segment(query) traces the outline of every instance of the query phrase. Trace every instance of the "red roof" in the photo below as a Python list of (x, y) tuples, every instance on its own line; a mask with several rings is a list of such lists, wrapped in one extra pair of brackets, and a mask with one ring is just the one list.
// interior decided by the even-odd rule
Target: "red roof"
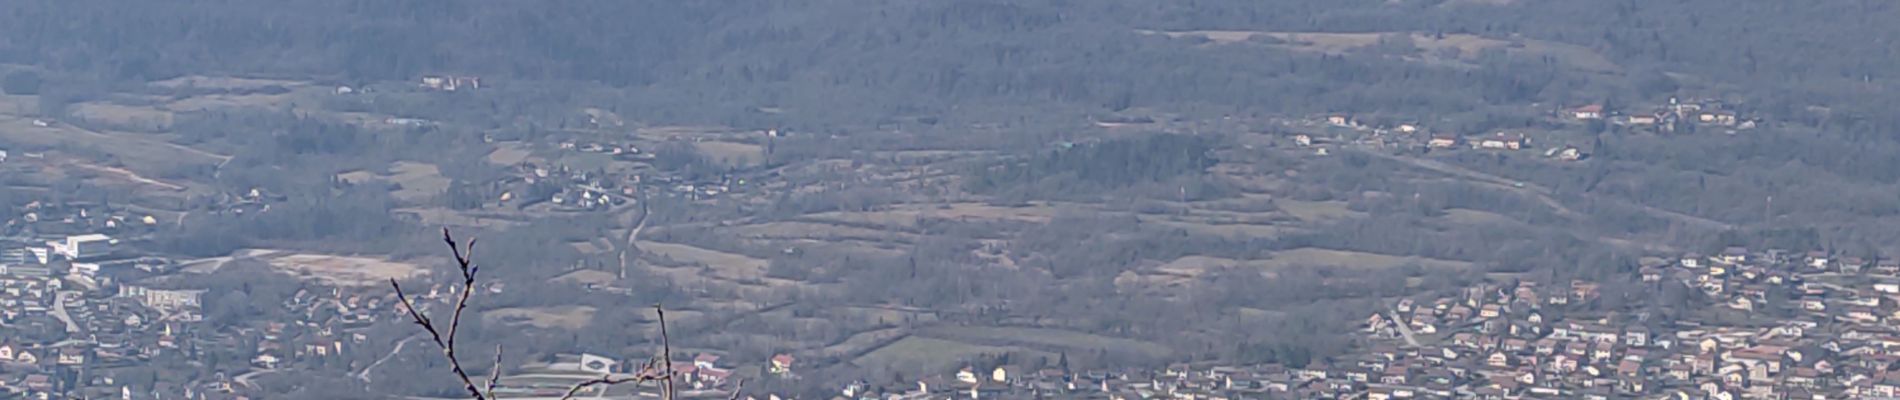
[(1599, 104), (1590, 104), (1592, 105), (1587, 105), (1576, 108), (1575, 111), (1579, 112), (1596, 113), (1601, 113), (1603, 110), (1603, 106)]
[(721, 358), (720, 356), (708, 353), (702, 353), (695, 357), (694, 362), (699, 363), (701, 362), (706, 363), (713, 363), (717, 361)]
[(791, 365), (795, 361), (794, 357), (788, 354), (779, 354), (772, 357), (771, 360), (773, 362), (782, 365)]

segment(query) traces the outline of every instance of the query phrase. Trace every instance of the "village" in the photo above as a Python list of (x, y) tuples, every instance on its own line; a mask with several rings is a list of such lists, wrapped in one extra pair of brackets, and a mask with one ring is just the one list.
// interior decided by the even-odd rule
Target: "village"
[[(287, 371), (338, 370), (367, 383), (392, 354), (366, 364), (348, 359), (370, 352), (401, 351), (404, 341), (389, 349), (391, 338), (370, 335), (378, 325), (407, 324), (407, 315), (388, 286), (346, 284), (303, 276), (302, 285), (281, 304), (255, 305), (290, 317), (207, 321), (208, 295), (201, 278), (237, 260), (303, 256), (249, 248), (224, 257), (192, 258), (155, 250), (153, 245), (195, 213), (240, 217), (267, 213), (290, 198), (258, 187), (198, 198), (188, 212), (153, 210), (138, 205), (70, 198), (49, 198), (26, 202), (0, 229), (0, 358), (0, 391), (8, 398), (161, 398), (210, 399), (245, 398), (263, 387), (258, 381)], [(643, 149), (677, 141), (690, 145), (704, 138), (604, 141), (569, 135), (542, 142), (511, 142), (498, 145), (531, 149), (547, 157), (524, 157), (508, 164), (502, 178), (470, 185), (478, 195), (466, 208), (536, 214), (632, 212), (640, 202), (662, 197), (691, 201), (721, 199), (757, 190), (759, 177), (731, 173), (679, 174), (652, 168), (657, 150)], [(643, 356), (610, 357), (577, 352), (543, 360), (527, 360), (498, 392), (514, 397), (558, 396), (575, 382), (605, 374), (630, 372), (615, 358), (637, 359)], [(678, 372), (693, 393), (708, 394), (729, 392), (734, 371), (790, 378), (795, 358), (786, 353), (733, 366), (710, 352), (682, 362)], [(428, 76), (421, 79), (420, 90), (447, 92), (481, 89), (480, 77)], [(418, 308), (429, 309), (450, 305), (455, 288), (437, 284), (416, 296)], [(384, 177), (368, 174), (340, 174), (336, 181), (341, 185), (386, 184)], [(732, 133), (730, 140), (768, 140), (784, 133), (771, 131)], [(391, 118), (383, 122), (400, 127), (427, 127), (436, 122), (418, 118)], [(374, 88), (338, 86), (336, 96), (370, 93)], [(605, 157), (585, 168), (567, 163), (569, 157)], [(185, 375), (157, 378), (144, 370), (169, 367)], [(36, 126), (51, 127), (57, 122), (35, 119)], [(208, 359), (236, 362), (207, 366)], [(483, 287), (499, 293), (500, 283)], [(38, 154), (20, 154), (31, 162)]]
[(1300, 365), (1175, 364), (1164, 369), (1088, 370), (1063, 365), (1028, 371), (1016, 365), (971, 365), (955, 373), (878, 387), (859, 382), (839, 389), (842, 397), (863, 399), (1028, 398), (1059, 396), (1122, 399), (1350, 398), (1379, 400), (1417, 398), (1567, 398), (1800, 399), (1893, 397), (1900, 394), (1900, 372), (1895, 371), (1900, 335), (1889, 323), (1900, 316), (1900, 260), (1876, 261), (1818, 251), (1727, 249), (1713, 256), (1690, 254), (1668, 259), (1649, 257), (1624, 278), (1641, 286), (1622, 294), (1679, 292), (1689, 296), (1684, 307), (1641, 306), (1639, 302), (1605, 298), (1600, 283), (1587, 281), (1489, 283), (1448, 293), (1397, 299), (1388, 310), (1369, 315), (1362, 326), (1366, 345), (1354, 355)]
[[(0, 253), (0, 333), (0, 391), (12, 398), (127, 398), (239, 399), (256, 388), (255, 378), (276, 372), (325, 369), (326, 365), (349, 366), (344, 357), (371, 340), (370, 331), (378, 322), (407, 322), (395, 293), (384, 288), (307, 285), (291, 294), (281, 310), (294, 318), (286, 320), (252, 319), (206, 323), (206, 289), (179, 278), (189, 269), (224, 260), (179, 261), (143, 252), (128, 244), (148, 236), (151, 222), (120, 216), (99, 205), (36, 206), (27, 215), (36, 217), (8, 222), (11, 236)], [(516, 397), (548, 396), (563, 393), (573, 382), (602, 374), (630, 372), (613, 357), (577, 353), (522, 367), (499, 392)], [(719, 363), (721, 356), (707, 353), (682, 361), (677, 371), (693, 394), (727, 390), (736, 366)], [(139, 367), (202, 365), (207, 358), (239, 360), (238, 369), (250, 372), (193, 374), (186, 383), (129, 381)], [(424, 311), (451, 306), (456, 287), (437, 283), (412, 298)], [(752, 370), (781, 377), (793, 377), (794, 356), (781, 354), (760, 362)], [(349, 372), (367, 381), (382, 361)], [(499, 292), (502, 285), (490, 283), (480, 289)], [(20, 240), (25, 237), (51, 237), (52, 241)], [(62, 235), (44, 231), (93, 232)], [(136, 385), (150, 385), (150, 391), (130, 389)]]
[(1544, 122), (1556, 129), (1514, 129), (1472, 134), (1434, 131), (1423, 123), (1383, 118), (1379, 122), (1361, 120), (1349, 114), (1331, 114), (1300, 120), (1280, 122), (1292, 129), (1294, 144), (1301, 147), (1311, 147), (1316, 155), (1328, 155), (1333, 146), (1349, 145), (1369, 149), (1407, 150), (1420, 152), (1473, 150), (1480, 151), (1533, 151), (1545, 159), (1560, 162), (1577, 162), (1587, 158), (1591, 150), (1587, 141), (1555, 135), (1556, 131), (1597, 131), (1614, 129), (1629, 134), (1680, 135), (1715, 132), (1730, 134), (1756, 129), (1764, 121), (1739, 114), (1736, 105), (1715, 99), (1689, 99), (1670, 98), (1662, 104), (1648, 107), (1633, 107), (1627, 112), (1607, 109), (1601, 103), (1547, 110)]

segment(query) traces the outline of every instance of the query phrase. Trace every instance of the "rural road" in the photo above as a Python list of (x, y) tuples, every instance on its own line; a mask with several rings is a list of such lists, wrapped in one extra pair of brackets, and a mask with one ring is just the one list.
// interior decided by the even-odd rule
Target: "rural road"
[(620, 270), (620, 276), (625, 278), (628, 265), (627, 264), (627, 250), (637, 250), (637, 238), (647, 225), (650, 218), (648, 204), (645, 198), (639, 199), (640, 209), (639, 219), (634, 228), (629, 231), (626, 240), (626, 247), (618, 250), (618, 258)]
[(402, 352), (406, 345), (420, 336), (412, 335), (397, 342), (396, 346), (386, 355), (364, 368), (365, 369), (357, 374), (357, 379), (367, 383), (371, 382), (370, 373), (375, 368), (386, 362)]
[[(1539, 184), (1518, 181), (1479, 171), (1438, 161), (1393, 155), (1367, 150), (1367, 154), (1402, 162), (1421, 168), (1485, 183), (1510, 191), (1534, 197), (1567, 218), (1577, 219), (1584, 216), (1554, 199), (1555, 191)], [(1730, 230), (1734, 225), (1706, 218), (1663, 209), (1622, 199), (1586, 194), (1598, 199), (1637, 209), (1658, 218), (1676, 221), (1692, 226), (1714, 230)]]

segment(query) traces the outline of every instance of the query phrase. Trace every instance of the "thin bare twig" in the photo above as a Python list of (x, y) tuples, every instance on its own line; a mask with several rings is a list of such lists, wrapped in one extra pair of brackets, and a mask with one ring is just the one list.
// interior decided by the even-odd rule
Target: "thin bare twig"
[(495, 359), (491, 369), (491, 373), (486, 383), (484, 393), (491, 399), (495, 398), (494, 392), (495, 387), (498, 383), (502, 370), (503, 347), (500, 343), (496, 345)]
[(728, 397), (728, 400), (736, 400), (739, 398), (744, 387), (745, 381), (743, 378), (739, 378), (735, 383), (734, 387)]
[(643, 383), (658, 379), (657, 377), (645, 374), (638, 375), (624, 378), (612, 378), (611, 374), (592, 379), (578, 383), (571, 387), (561, 398), (563, 400), (571, 399), (581, 391), (596, 386), (608, 387), (628, 383)]
[[(500, 378), (504, 348), (496, 346), (495, 360), (489, 375), (483, 385), (478, 385), (462, 365), (456, 352), (456, 342), (462, 316), (470, 299), (475, 291), (479, 269), (472, 261), (476, 241), (471, 239), (465, 246), (458, 244), (446, 227), (443, 231), (443, 240), (450, 249), (462, 278), (461, 284), (446, 326), (442, 326), (418, 309), (398, 281), (392, 278), (389, 282), (401, 305), (413, 322), (427, 333), (449, 362), (453, 373), (462, 381), (464, 388), (474, 400), (488, 400), (496, 398), (494, 392)], [(607, 387), (628, 383), (641, 384), (660, 380), (663, 400), (673, 400), (675, 395), (674, 376), (669, 331), (662, 306), (655, 304), (655, 308), (659, 321), (662, 349), (660, 353), (642, 365), (635, 375), (615, 379), (611, 373), (575, 384), (567, 390), (562, 399), (571, 399), (582, 391), (595, 387)], [(728, 400), (737, 400), (744, 383), (744, 379), (740, 379)]]
[[(572, 386), (560, 399), (565, 400), (571, 399), (583, 390), (594, 387), (609, 387), (622, 384), (632, 383), (637, 386), (648, 382), (661, 381), (661, 399), (666, 400), (674, 399), (675, 389), (673, 381), (674, 373), (669, 334), (662, 305), (654, 305), (658, 317), (662, 342), (662, 352), (645, 362), (634, 375), (622, 378), (615, 378), (610, 374), (606, 374), (601, 377), (580, 382)], [(736, 388), (732, 396), (737, 397), (738, 390)], [(743, 385), (742, 379), (739, 384)]]
[(413, 322), (427, 332), (449, 362), (452, 370), (461, 381), (471, 397), (477, 400), (485, 400), (493, 398), (494, 387), (499, 379), (501, 348), (497, 347), (496, 361), (491, 376), (484, 386), (478, 386), (468, 374), (456, 354), (456, 340), (462, 315), (475, 288), (478, 267), (473, 264), (470, 257), (473, 253), (475, 241), (471, 239), (465, 247), (458, 246), (448, 229), (443, 228), (443, 239), (451, 250), (463, 279), (458, 298), (451, 312), (451, 317), (445, 329), (415, 307), (414, 303), (393, 277), (389, 281), (400, 302)]
[(672, 375), (675, 370), (673, 369), (669, 335), (663, 308), (659, 303), (654, 306), (658, 320), (660, 332), (662, 339), (662, 355), (664, 364), (664, 368), (666, 372), (663, 386), (662, 400), (673, 400), (674, 391)]

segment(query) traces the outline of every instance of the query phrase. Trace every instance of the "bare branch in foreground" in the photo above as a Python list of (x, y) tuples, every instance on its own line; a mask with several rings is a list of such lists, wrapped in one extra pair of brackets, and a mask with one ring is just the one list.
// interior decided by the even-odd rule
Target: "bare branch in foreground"
[[(661, 382), (661, 399), (672, 400), (676, 392), (674, 385), (674, 371), (668, 329), (663, 307), (659, 305), (654, 305), (658, 319), (662, 345), (661, 353), (643, 364), (634, 375), (622, 378), (613, 378), (610, 373), (601, 377), (580, 382), (572, 386), (560, 399), (564, 400), (571, 399), (583, 390), (594, 387), (606, 387), (630, 383), (637, 385), (655, 381)], [(735, 388), (732, 395), (735, 399), (738, 395), (738, 388)], [(743, 386), (743, 380), (739, 380), (739, 386)]]
[(462, 277), (462, 283), (447, 326), (443, 327), (417, 309), (413, 301), (393, 277), (389, 281), (397, 296), (400, 303), (413, 322), (429, 334), (434, 344), (442, 351), (452, 370), (463, 384), (465, 389), (473, 399), (480, 400), (492, 399), (494, 387), (499, 378), (501, 349), (497, 346), (496, 363), (491, 367), (493, 372), (485, 386), (478, 386), (468, 374), (456, 354), (456, 340), (461, 318), (471, 295), (475, 290), (477, 267), (471, 262), (475, 241), (471, 239), (465, 248), (459, 246), (448, 230), (443, 228), (443, 239), (451, 250)]
[(731, 393), (728, 398), (728, 400), (736, 400), (739, 398), (744, 387), (745, 381), (742, 377), (736, 381)]
[(663, 385), (662, 400), (673, 400), (673, 395), (675, 392), (673, 385), (672, 373), (675, 371), (672, 365), (672, 358), (670, 344), (670, 339), (663, 307), (657, 303), (654, 307), (657, 316), (662, 342), (662, 357), (666, 373)]
[[(478, 385), (476, 380), (470, 377), (457, 355), (457, 340), (461, 319), (470, 299), (477, 288), (478, 267), (472, 261), (475, 241), (471, 240), (464, 246), (458, 244), (446, 227), (443, 231), (443, 240), (450, 249), (462, 278), (450, 315), (446, 325), (440, 324), (417, 308), (414, 301), (403, 289), (398, 281), (392, 278), (389, 282), (403, 308), (413, 323), (421, 327), (449, 361), (453, 373), (459, 378), (470, 397), (476, 400), (492, 400), (501, 375), (503, 348), (497, 344), (494, 363), (485, 382)], [(655, 305), (661, 337), (661, 352), (647, 361), (631, 376), (615, 378), (612, 373), (577, 383), (568, 389), (560, 399), (572, 399), (582, 391), (597, 387), (603, 388), (630, 383), (637, 385), (656, 381), (660, 382), (661, 399), (674, 400), (676, 392), (669, 331), (663, 306)], [(739, 379), (728, 400), (737, 400), (745, 380)]]
[(491, 374), (486, 382), (485, 393), (490, 399), (495, 399), (494, 391), (500, 377), (502, 370), (503, 347), (500, 343), (496, 345), (495, 359), (491, 369)]

